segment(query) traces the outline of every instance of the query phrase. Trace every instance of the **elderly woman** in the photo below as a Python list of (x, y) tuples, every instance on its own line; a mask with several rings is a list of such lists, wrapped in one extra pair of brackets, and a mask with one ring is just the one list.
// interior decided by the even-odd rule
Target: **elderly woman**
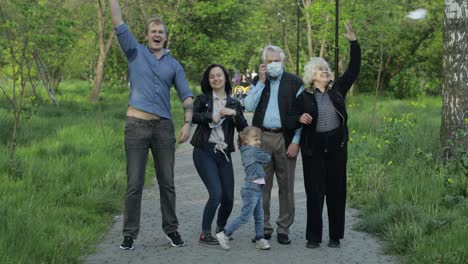
[(212, 224), (217, 210), (216, 233), (224, 229), (233, 207), (234, 195), (234, 177), (231, 153), (235, 150), (234, 141), (234, 130), (241, 131), (247, 126), (240, 103), (230, 96), (232, 88), (227, 70), (220, 64), (210, 64), (204, 73), (201, 82), (202, 94), (196, 97), (194, 104), (193, 123), (198, 125), (190, 143), (194, 146), (193, 159), (196, 169), (208, 192), (209, 196), (203, 212), (201, 232), (199, 242), (203, 244), (217, 245), (218, 241), (211, 235)]
[(345, 104), (346, 94), (356, 79), (360, 70), (361, 58), (361, 53), (359, 44), (349, 22), (345, 24), (347, 32), (343, 35), (350, 41), (350, 58), (348, 70), (335, 82), (331, 81), (332, 74), (328, 63), (322, 58), (313, 58), (305, 65), (303, 79), (305, 90), (297, 99), (296, 110), (298, 124), (303, 126), (300, 144), (303, 166), (304, 182), (307, 199), (307, 219), (306, 236), (308, 248), (318, 248), (322, 240), (322, 213), (324, 198), (326, 199), (329, 223), (329, 247), (339, 248), (344, 234), (346, 191), (346, 173), (348, 133), (347, 122), (347, 114)]

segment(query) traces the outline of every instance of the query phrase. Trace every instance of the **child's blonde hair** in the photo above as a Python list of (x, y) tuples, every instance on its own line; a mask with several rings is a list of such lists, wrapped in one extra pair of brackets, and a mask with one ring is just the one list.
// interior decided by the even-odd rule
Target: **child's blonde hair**
[(250, 136), (261, 136), (262, 132), (260, 128), (253, 126), (247, 126), (239, 133), (238, 144), (239, 148), (246, 145), (246, 138)]

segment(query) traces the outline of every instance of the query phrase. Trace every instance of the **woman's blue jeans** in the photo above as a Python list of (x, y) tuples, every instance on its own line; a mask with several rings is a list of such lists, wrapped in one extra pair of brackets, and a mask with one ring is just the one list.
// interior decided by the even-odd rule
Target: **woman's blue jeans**
[(218, 228), (224, 228), (231, 213), (233, 207), (234, 195), (234, 176), (232, 162), (230, 158), (230, 154), (228, 154), (229, 162), (221, 151), (215, 153), (214, 148), (211, 144), (207, 144), (207, 146), (203, 148), (195, 147), (193, 151), (193, 160), (197, 171), (204, 184), (206, 187), (209, 194), (209, 198), (204, 208), (202, 222), (202, 231), (205, 235), (211, 233), (212, 224), (216, 211), (219, 207), (217, 218), (217, 224)]

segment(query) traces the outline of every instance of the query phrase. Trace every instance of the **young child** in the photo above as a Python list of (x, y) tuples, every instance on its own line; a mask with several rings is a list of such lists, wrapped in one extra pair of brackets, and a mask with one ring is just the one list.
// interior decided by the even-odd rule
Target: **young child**
[(229, 242), (229, 238), (241, 225), (246, 224), (253, 214), (255, 221), (255, 231), (256, 249), (267, 250), (271, 248), (268, 242), (264, 237), (264, 214), (262, 204), (262, 188), (265, 183), (265, 173), (262, 165), (270, 162), (271, 156), (259, 149), (261, 142), (261, 131), (258, 127), (248, 126), (239, 134), (239, 147), (240, 147), (242, 163), (245, 169), (246, 175), (244, 179), (244, 185), (241, 190), (242, 200), (243, 204), (240, 216), (236, 218), (233, 222), (225, 226), (224, 230), (216, 234), (219, 243), (223, 249), (230, 250)]

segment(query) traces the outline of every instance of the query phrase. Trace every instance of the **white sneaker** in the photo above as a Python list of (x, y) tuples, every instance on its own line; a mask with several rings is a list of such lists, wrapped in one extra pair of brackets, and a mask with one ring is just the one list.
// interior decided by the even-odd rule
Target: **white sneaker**
[(262, 250), (269, 250), (271, 247), (268, 241), (268, 240), (265, 239), (261, 239), (256, 241), (256, 248)]
[(220, 245), (223, 249), (228, 250), (230, 249), (229, 242), (229, 237), (226, 236), (222, 230), (221, 232), (217, 233), (216, 236)]

